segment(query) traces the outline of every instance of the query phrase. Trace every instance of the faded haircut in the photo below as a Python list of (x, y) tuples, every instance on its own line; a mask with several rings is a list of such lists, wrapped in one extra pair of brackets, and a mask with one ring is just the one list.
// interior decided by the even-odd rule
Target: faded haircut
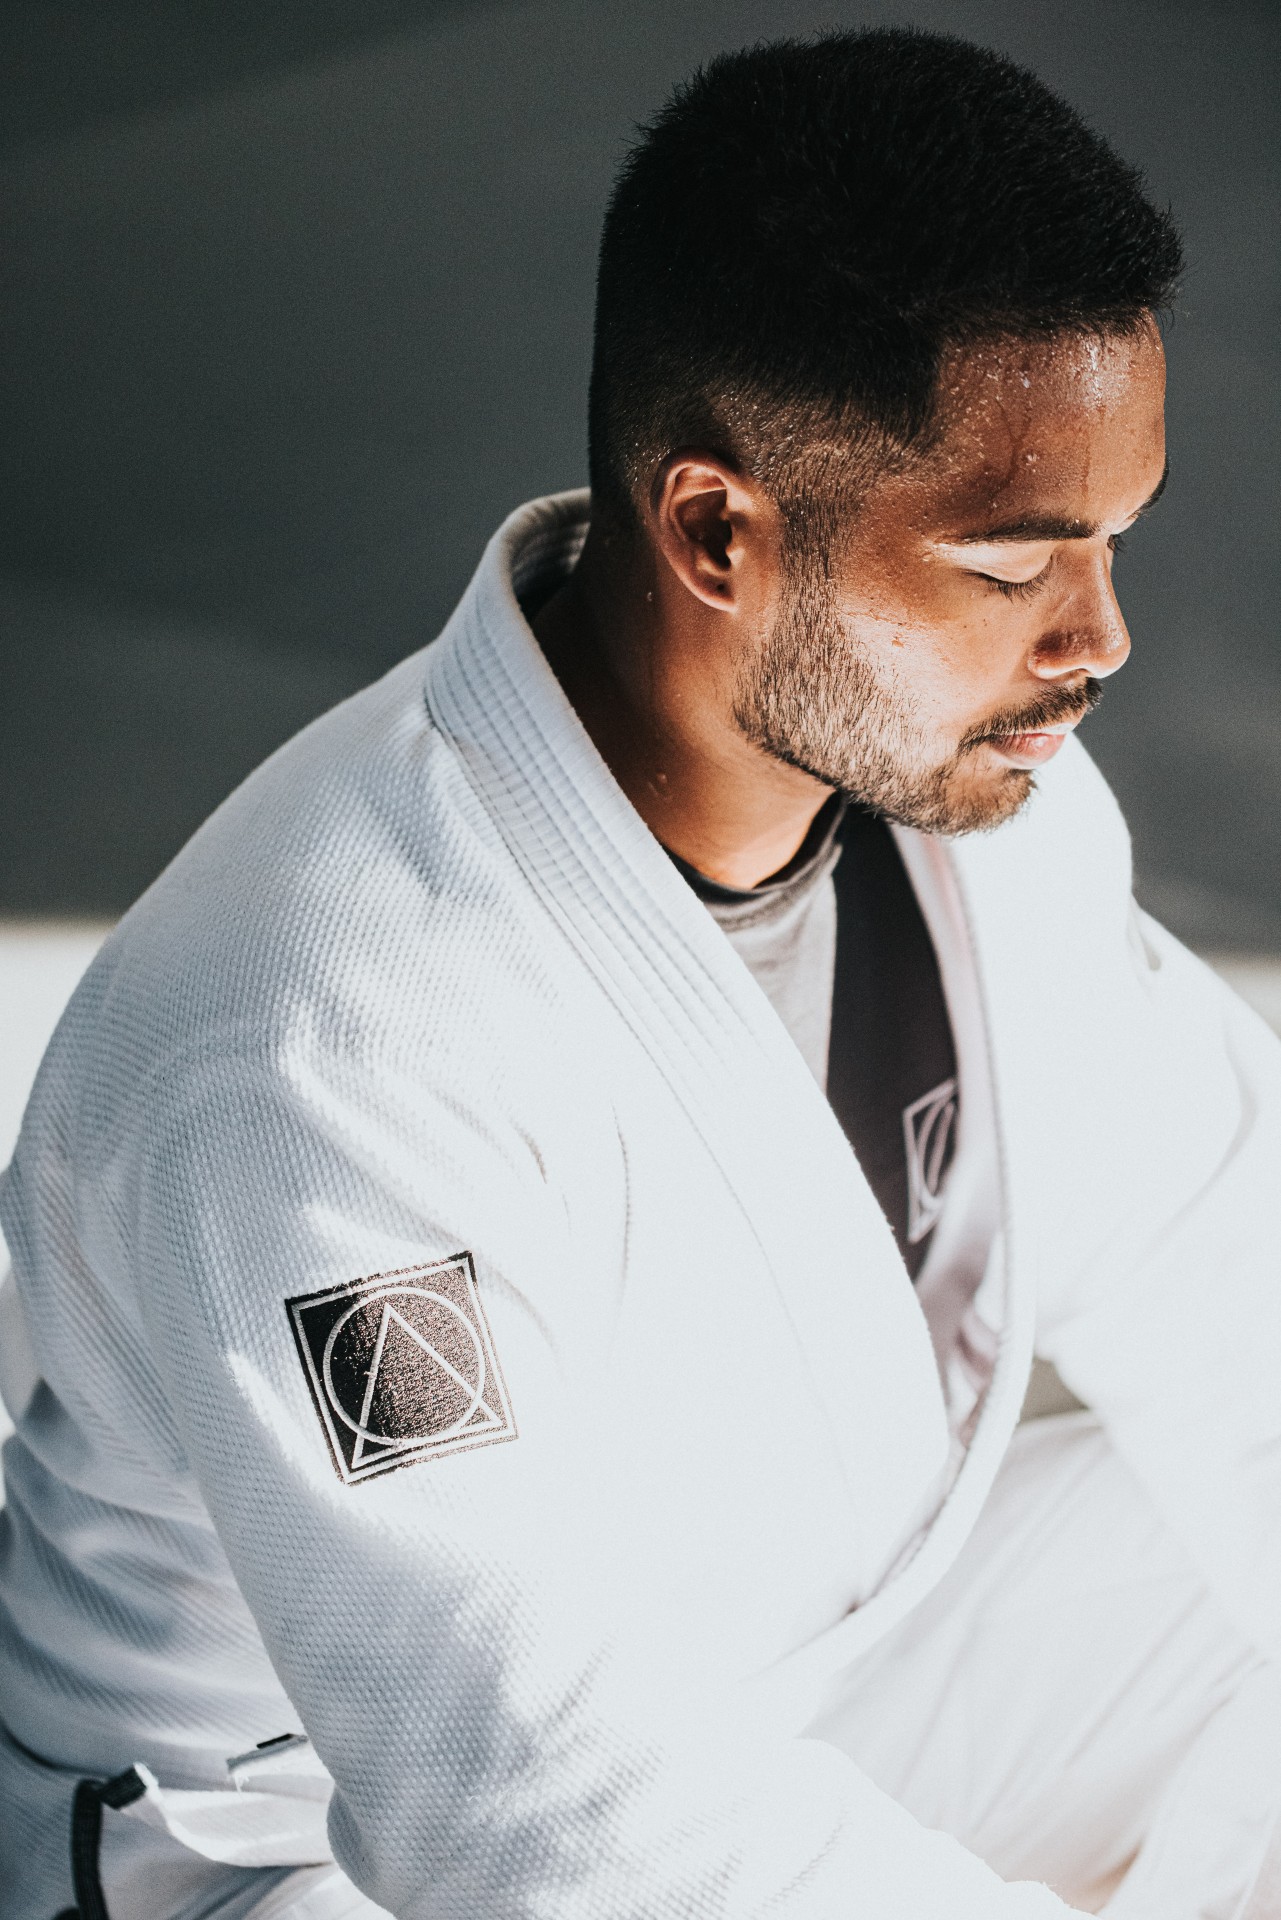
[(943, 355), (988, 338), (1133, 333), (1173, 299), (1181, 248), (1169, 216), (1147, 198), (1142, 177), (1031, 72), (959, 38), (912, 29), (872, 29), (763, 44), (717, 58), (674, 92), (625, 158), (608, 207), (600, 252), (590, 411), (590, 473), (596, 514), (627, 528), (665, 456), (685, 446), (714, 452), (770, 489), (801, 545), (811, 545), (869, 476), (928, 444)]

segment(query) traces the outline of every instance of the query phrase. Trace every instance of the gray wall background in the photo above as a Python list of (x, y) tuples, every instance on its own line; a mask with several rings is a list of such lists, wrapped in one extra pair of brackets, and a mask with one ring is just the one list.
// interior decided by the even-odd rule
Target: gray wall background
[(1269, 0), (939, 0), (819, 7), (782, 0), (538, 0), (516, 5), (390, 0), (131, 5), (10, 4), (0, 33), (0, 913), (113, 913), (129, 903), (218, 799), (281, 738), (431, 636), (460, 592), (489, 531), (523, 497), (581, 481), (596, 230), (610, 176), (631, 127), (702, 56), (762, 35), (861, 21), (906, 19), (959, 31), (1032, 63), (1140, 164), (1185, 227), (1192, 267), (1170, 337), (1172, 486), (1118, 565), (1136, 653), (1086, 733), (1129, 811), (1144, 895), (1184, 935), (1203, 947), (1281, 953), (1281, 558), (1278, 551), (1281, 7)]

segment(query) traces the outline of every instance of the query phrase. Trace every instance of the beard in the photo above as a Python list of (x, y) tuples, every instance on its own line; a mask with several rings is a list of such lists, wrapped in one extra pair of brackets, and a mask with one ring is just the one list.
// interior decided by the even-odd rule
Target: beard
[(812, 776), (894, 822), (926, 832), (953, 835), (995, 828), (1018, 812), (1035, 788), (1034, 773), (1023, 768), (997, 767), (978, 751), (984, 742), (1075, 721), (1097, 705), (1103, 690), (1094, 678), (1069, 688), (1055, 685), (1021, 707), (998, 711), (965, 733), (953, 751), (940, 760), (908, 692), (885, 681), (852, 638), (824, 585), (793, 586), (761, 651), (742, 669), (735, 691), (733, 715), (744, 736), (771, 756)]

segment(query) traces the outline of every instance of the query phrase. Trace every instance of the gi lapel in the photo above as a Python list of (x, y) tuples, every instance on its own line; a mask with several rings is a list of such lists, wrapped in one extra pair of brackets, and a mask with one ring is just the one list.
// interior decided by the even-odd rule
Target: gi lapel
[[(828, 1701), (839, 1676), (913, 1608), (940, 1580), (964, 1544), (993, 1481), (1018, 1420), (1031, 1363), (1035, 1317), (1034, 1260), (1028, 1249), (1024, 1205), (1015, 1203), (1022, 1169), (1010, 1165), (1005, 1108), (1021, 1039), (1004, 1018), (1013, 980), (1026, 955), (1006, 947), (1010, 879), (1005, 855), (983, 859), (1000, 837), (951, 843), (896, 828), (898, 842), (938, 953), (953, 1024), (970, 1124), (990, 1125), (997, 1141), (1002, 1219), (992, 1257), (1005, 1295), (996, 1368), (970, 1446), (946, 1497), (874, 1594), (838, 1624), (758, 1678), (751, 1688), (754, 1704), (784, 1732), (801, 1733)], [(991, 1098), (991, 1112), (974, 1115), (974, 1104)], [(977, 873), (971, 874), (971, 849), (980, 847)]]
[(427, 659), (426, 702), (519, 866), (637, 1040), (657, 1064), (752, 1228), (790, 1320), (850, 1494), (851, 1521), (872, 1565), (886, 1553), (941, 1466), (947, 1447), (942, 1398), (924, 1321), (888, 1228), (827, 1103), (763, 993), (617, 786), (558, 686), (521, 614), (515, 594), (552, 553), (573, 553), (587, 497), (571, 496), (522, 509), (496, 536), (464, 601)]

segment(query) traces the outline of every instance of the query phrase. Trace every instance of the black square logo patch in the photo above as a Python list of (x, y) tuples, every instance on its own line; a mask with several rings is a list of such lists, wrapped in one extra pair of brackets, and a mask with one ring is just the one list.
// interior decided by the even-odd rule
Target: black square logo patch
[(477, 1287), (471, 1254), (465, 1252), (437, 1264), (377, 1275), (285, 1302), (306, 1377), (339, 1477), (348, 1484), (425, 1459), (515, 1438), (518, 1434)]

